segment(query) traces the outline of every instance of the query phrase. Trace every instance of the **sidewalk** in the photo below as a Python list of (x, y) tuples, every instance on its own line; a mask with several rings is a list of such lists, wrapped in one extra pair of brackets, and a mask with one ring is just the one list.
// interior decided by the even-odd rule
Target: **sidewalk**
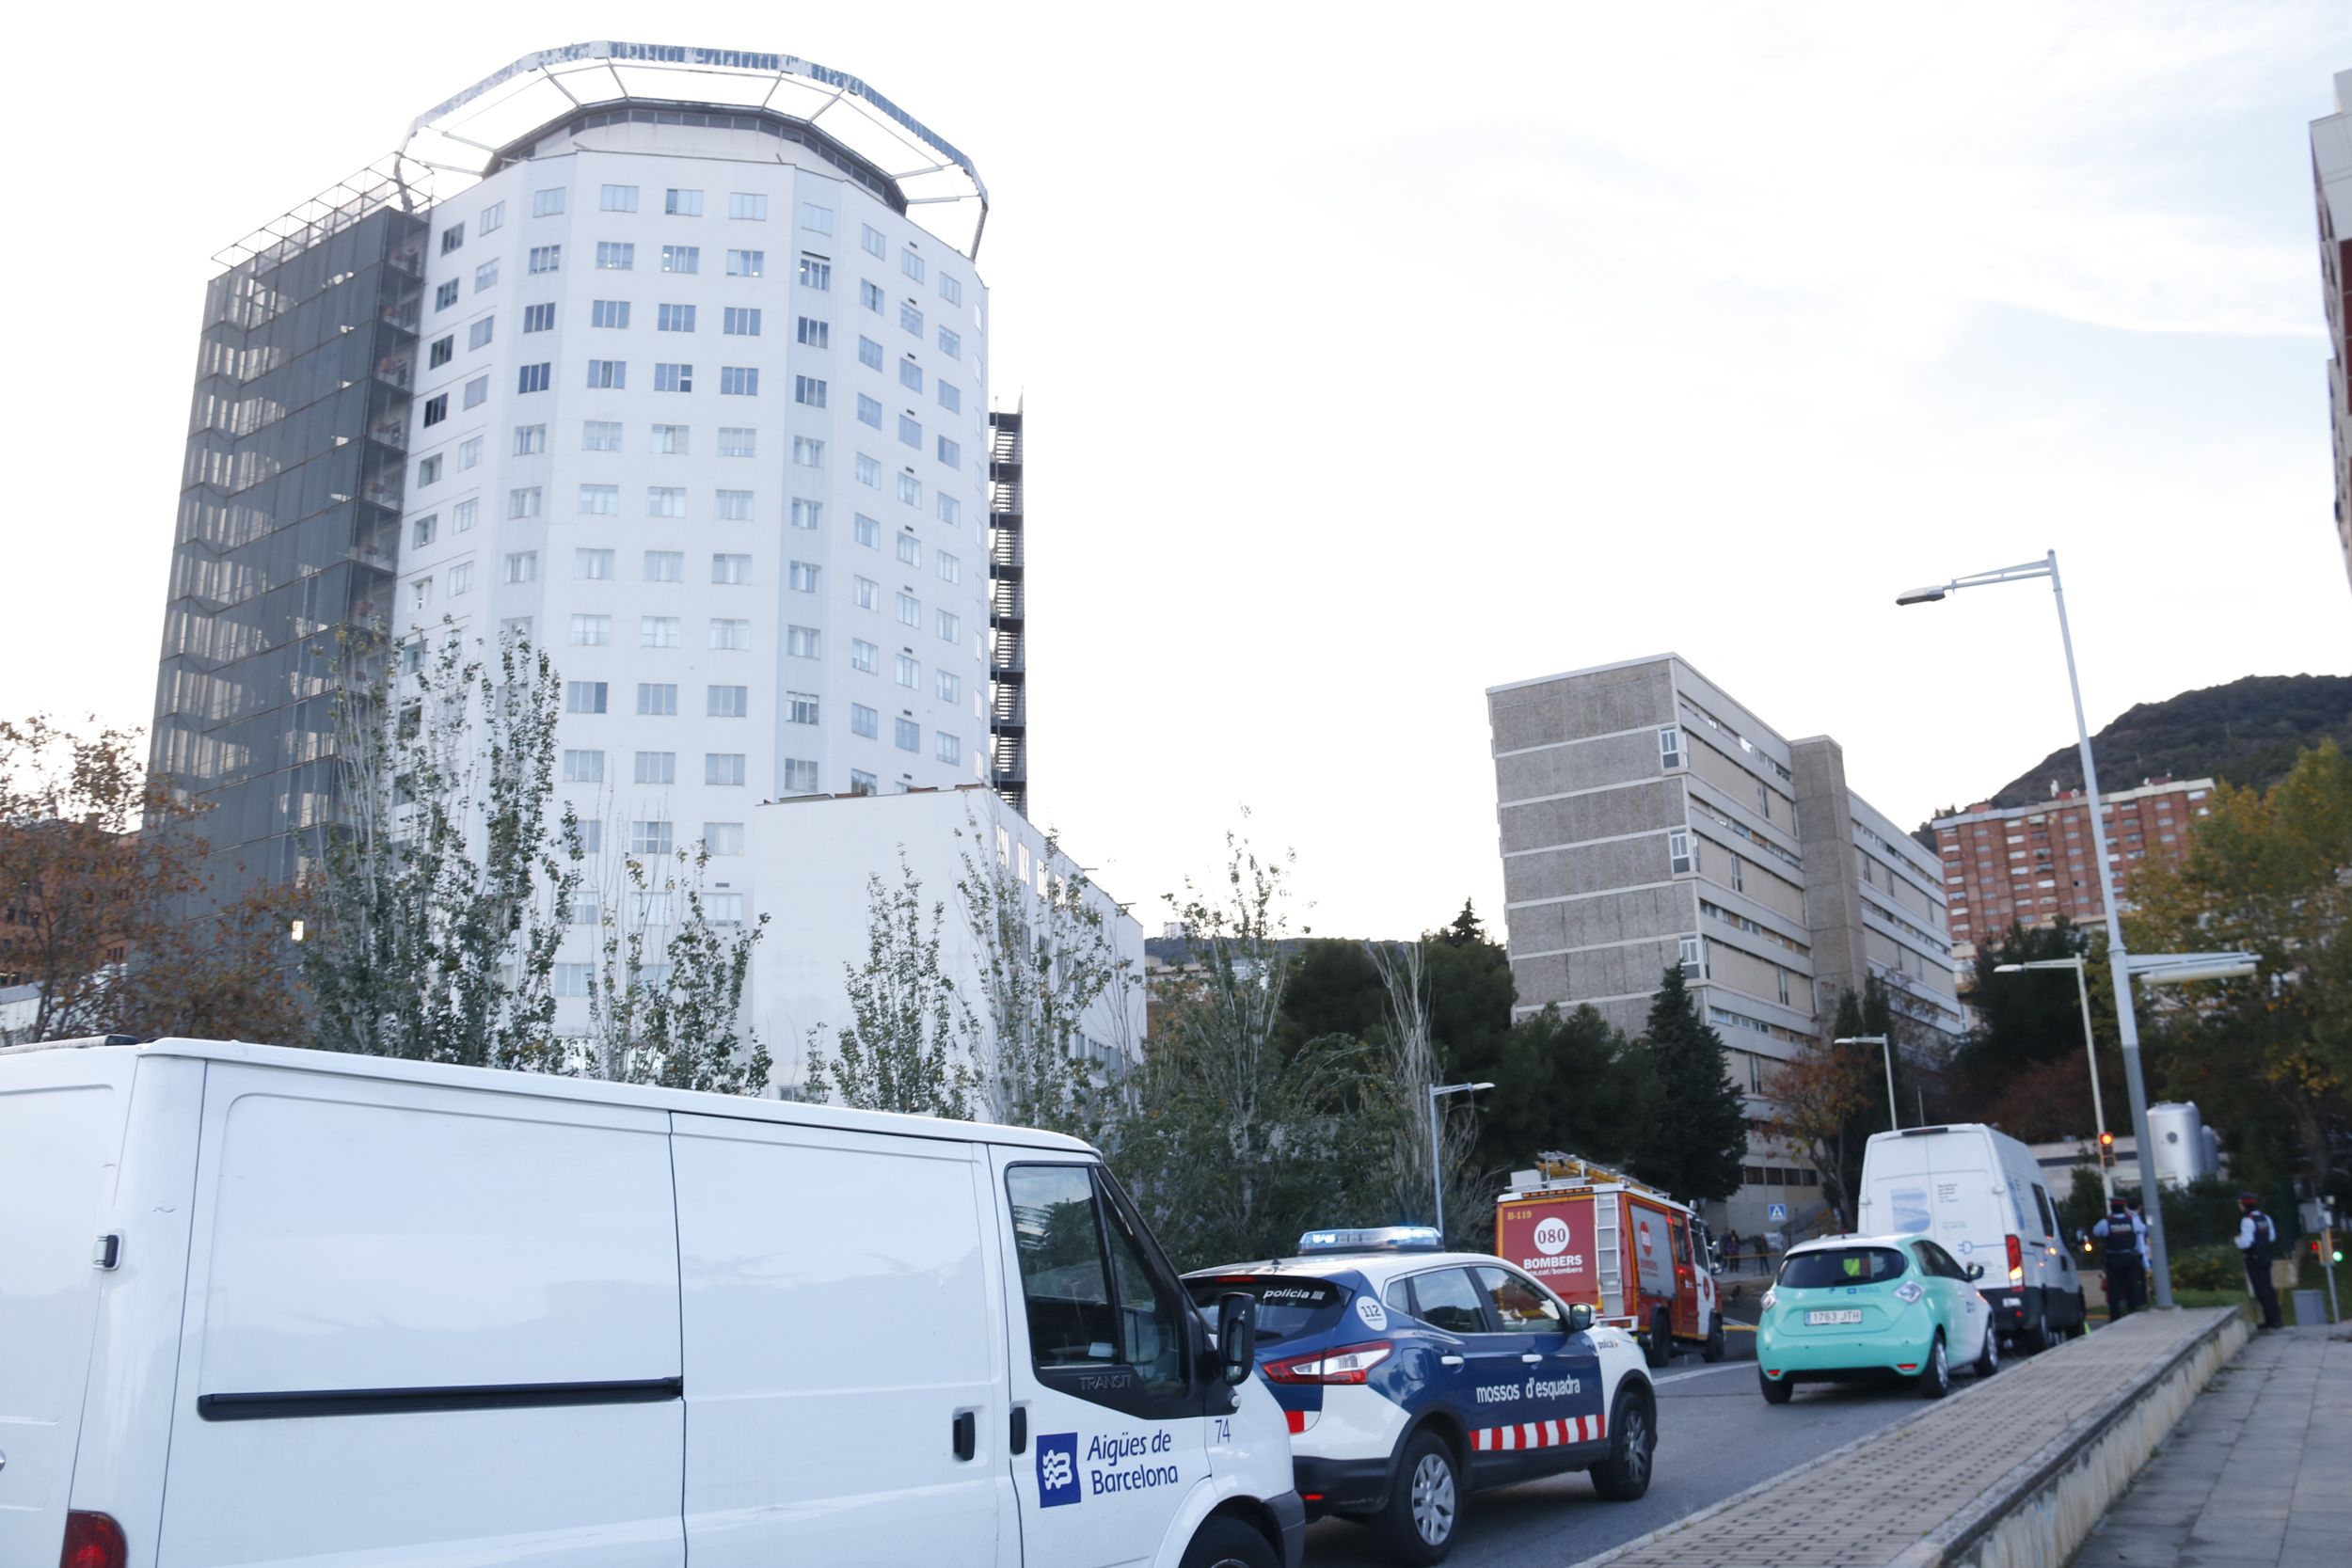
[(2171, 1437), (2099, 1524), (2073, 1560), (2073, 1568), (2183, 1568), (2207, 1563), (2240, 1568), (2336, 1568), (2352, 1560), (2352, 1330), (2340, 1325), (2271, 1331), (2249, 1342), (2192, 1403)]
[(1900, 1563), (1909, 1568), (1977, 1560), (2043, 1563), (2058, 1560), (2065, 1552), (2023, 1544), (2002, 1533), (2015, 1528), (2042, 1540), (2070, 1518), (2077, 1531), (2132, 1471), (2245, 1331), (2242, 1318), (2213, 1308), (2138, 1314), (2024, 1363), (2009, 1363), (1990, 1381), (1963, 1380), (1961, 1392), (1899, 1423), (1593, 1560), (1590, 1568), (1874, 1568)]

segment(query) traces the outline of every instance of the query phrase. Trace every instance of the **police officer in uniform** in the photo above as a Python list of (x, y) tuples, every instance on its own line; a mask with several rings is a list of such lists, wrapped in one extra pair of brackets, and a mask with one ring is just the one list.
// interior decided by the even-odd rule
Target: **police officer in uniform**
[(2123, 1197), (2111, 1198), (2108, 1215), (2092, 1227), (2092, 1234), (2103, 1242), (2105, 1284), (2111, 1325), (2133, 1310), (2144, 1305), (2145, 1278), (2141, 1222), (2130, 1211)]
[(2262, 1329), (2280, 1329), (2282, 1325), (2279, 1303), (2271, 1277), (2275, 1225), (2259, 1207), (2257, 1194), (2242, 1191), (2239, 1196), (2242, 1217), (2235, 1243), (2242, 1254), (2250, 1290), (2263, 1311)]

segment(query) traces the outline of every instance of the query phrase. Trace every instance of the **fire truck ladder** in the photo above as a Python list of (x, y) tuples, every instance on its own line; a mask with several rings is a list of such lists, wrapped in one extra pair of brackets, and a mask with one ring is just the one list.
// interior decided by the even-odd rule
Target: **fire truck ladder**
[(1595, 1241), (1597, 1271), (1601, 1298), (1601, 1317), (1617, 1318), (1627, 1314), (1621, 1272), (1621, 1240), (1620, 1218), (1624, 1209), (1620, 1202), (1596, 1200), (1593, 1206), (1595, 1210)]

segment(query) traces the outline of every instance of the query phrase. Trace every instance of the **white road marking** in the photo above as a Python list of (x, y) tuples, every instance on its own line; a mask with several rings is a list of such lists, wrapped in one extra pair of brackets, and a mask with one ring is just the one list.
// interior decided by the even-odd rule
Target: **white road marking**
[(1654, 1380), (1654, 1386), (1662, 1386), (1692, 1378), (1738, 1370), (1751, 1364), (1737, 1362), (1727, 1362), (1723, 1364), (1679, 1372)]

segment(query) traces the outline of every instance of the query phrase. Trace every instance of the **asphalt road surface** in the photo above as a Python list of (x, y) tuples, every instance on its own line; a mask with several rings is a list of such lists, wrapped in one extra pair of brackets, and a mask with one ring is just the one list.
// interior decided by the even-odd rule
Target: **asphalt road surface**
[[(1908, 1386), (1801, 1385), (1789, 1405), (1768, 1407), (1757, 1390), (1751, 1334), (1735, 1333), (1726, 1361), (1711, 1367), (1686, 1354), (1659, 1374), (1660, 1437), (1651, 1486), (1641, 1502), (1617, 1505), (1598, 1498), (1585, 1474), (1569, 1474), (1472, 1496), (1465, 1508), (1460, 1537), (1448, 1563), (1465, 1568), (1561, 1568), (1624, 1543), (1918, 1411), (1924, 1401)], [(1372, 1531), (1345, 1521), (1325, 1520), (1310, 1527), (1305, 1568), (1386, 1563)]]

